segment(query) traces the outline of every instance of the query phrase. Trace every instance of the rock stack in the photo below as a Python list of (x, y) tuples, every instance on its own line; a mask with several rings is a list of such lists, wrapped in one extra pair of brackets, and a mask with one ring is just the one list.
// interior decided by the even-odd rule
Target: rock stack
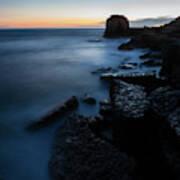
[(129, 23), (128, 19), (124, 16), (120, 15), (113, 15), (107, 20), (106, 25), (106, 30), (104, 36), (107, 37), (114, 37), (121, 36), (129, 30)]

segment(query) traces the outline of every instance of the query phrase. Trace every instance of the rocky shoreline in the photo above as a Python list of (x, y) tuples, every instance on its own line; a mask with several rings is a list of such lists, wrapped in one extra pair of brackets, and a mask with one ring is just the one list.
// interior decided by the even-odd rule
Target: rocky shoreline
[[(147, 60), (140, 65), (147, 66), (158, 66), (162, 67), (158, 77), (155, 72), (118, 74), (111, 67), (98, 69), (92, 73), (100, 76), (101, 79), (109, 82), (110, 86), (109, 93), (109, 98), (100, 102), (99, 109), (99, 115), (92, 117), (84, 117), (80, 115), (74, 115), (69, 117), (66, 129), (58, 129), (53, 148), (53, 153), (49, 165), (50, 174), (53, 180), (66, 179), (72, 179), (79, 180), (83, 179), (92, 180), (97, 180), (101, 179), (108, 180), (151, 180), (156, 178), (163, 179), (180, 180), (180, 78), (180, 17), (169, 24), (159, 28), (147, 28), (137, 29), (129, 28), (129, 23), (126, 17), (116, 15), (108, 19), (105, 37), (129, 36), (133, 38), (130, 41), (120, 46), (118, 50), (129, 51), (135, 48), (147, 48), (152, 50), (151, 53), (146, 53), (139, 58)], [(53, 120), (63, 116), (78, 107), (78, 98), (72, 97), (57, 109), (39, 121), (29, 127), (31, 128), (46, 125)], [(93, 104), (97, 103), (90, 95), (85, 95), (83, 102)], [(120, 69), (132, 69), (138, 65), (132, 63), (121, 66)]]

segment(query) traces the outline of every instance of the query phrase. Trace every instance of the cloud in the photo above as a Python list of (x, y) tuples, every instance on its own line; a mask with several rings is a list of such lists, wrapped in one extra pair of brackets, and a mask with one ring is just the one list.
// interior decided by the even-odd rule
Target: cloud
[(167, 16), (161, 16), (163, 17), (152, 18), (148, 18), (133, 20), (130, 21), (130, 26), (135, 27), (151, 26), (156, 26), (166, 24), (173, 20), (174, 18), (175, 20), (175, 18)]

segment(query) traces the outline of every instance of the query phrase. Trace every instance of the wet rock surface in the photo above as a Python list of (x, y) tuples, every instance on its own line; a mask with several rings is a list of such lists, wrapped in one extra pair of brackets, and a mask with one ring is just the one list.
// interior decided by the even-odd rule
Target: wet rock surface
[(137, 65), (138, 64), (132, 63), (127, 63), (129, 64), (125, 64), (118, 66), (122, 69), (135, 69)]
[(68, 113), (76, 109), (77, 109), (77, 108), (79, 104), (78, 99), (74, 96), (72, 96), (72, 97), (68, 99), (63, 102), (62, 102), (54, 108), (48, 113), (39, 120), (34, 122), (27, 127), (28, 130), (34, 130), (38, 129), (42, 127), (44, 127), (52, 123), (58, 119), (60, 119), (64, 117), (66, 115), (68, 115)]
[[(70, 126), (66, 135), (66, 139), (62, 144), (61, 138), (57, 137), (56, 141), (55, 150), (50, 162), (49, 166), (52, 177), (52, 179), (56, 180), (63, 179), (70, 179), (83, 180), (85, 179), (90, 180), (99, 179), (110, 180), (108, 179), (117, 180), (132, 180), (134, 175), (135, 166), (134, 161), (130, 158), (124, 153), (120, 152), (113, 146), (109, 143), (100, 139), (93, 134), (91, 130), (88, 126), (87, 119), (81, 116), (77, 116), (70, 117)], [(61, 171), (63, 168), (63, 174)]]

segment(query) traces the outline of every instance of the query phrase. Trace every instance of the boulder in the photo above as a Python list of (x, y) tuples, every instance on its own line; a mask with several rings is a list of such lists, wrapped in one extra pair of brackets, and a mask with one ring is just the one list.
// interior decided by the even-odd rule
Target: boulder
[(83, 102), (87, 103), (88, 104), (92, 104), (92, 105), (96, 104), (96, 99), (90, 95), (89, 94), (85, 94), (83, 98)]
[[(124, 153), (118, 151), (114, 146), (107, 142), (95, 136), (89, 127), (87, 122), (87, 118), (81, 116), (75, 115), (69, 119), (69, 129), (63, 141), (59, 136), (57, 136), (54, 148), (54, 152), (49, 164), (49, 168), (52, 180), (60, 180), (58, 179), (66, 180), (70, 180), (74, 179), (79, 180), (93, 180), (97, 179), (112, 180), (133, 180), (134, 173), (135, 169), (135, 165), (134, 160), (130, 158)], [(58, 130), (61, 132), (61, 129)]]
[(113, 15), (107, 20), (106, 24), (106, 28), (104, 36), (107, 37), (112, 37), (121, 36), (129, 30), (129, 22), (127, 18), (121, 15)]
[(51, 110), (39, 120), (32, 123), (26, 128), (29, 130), (34, 130), (38, 129), (42, 127), (44, 127), (52, 123), (58, 119), (60, 119), (62, 118), (69, 113), (74, 110), (77, 109), (78, 105), (79, 105), (78, 100), (75, 96), (72, 96), (72, 97), (62, 102), (54, 108), (51, 109), (53, 110)]

